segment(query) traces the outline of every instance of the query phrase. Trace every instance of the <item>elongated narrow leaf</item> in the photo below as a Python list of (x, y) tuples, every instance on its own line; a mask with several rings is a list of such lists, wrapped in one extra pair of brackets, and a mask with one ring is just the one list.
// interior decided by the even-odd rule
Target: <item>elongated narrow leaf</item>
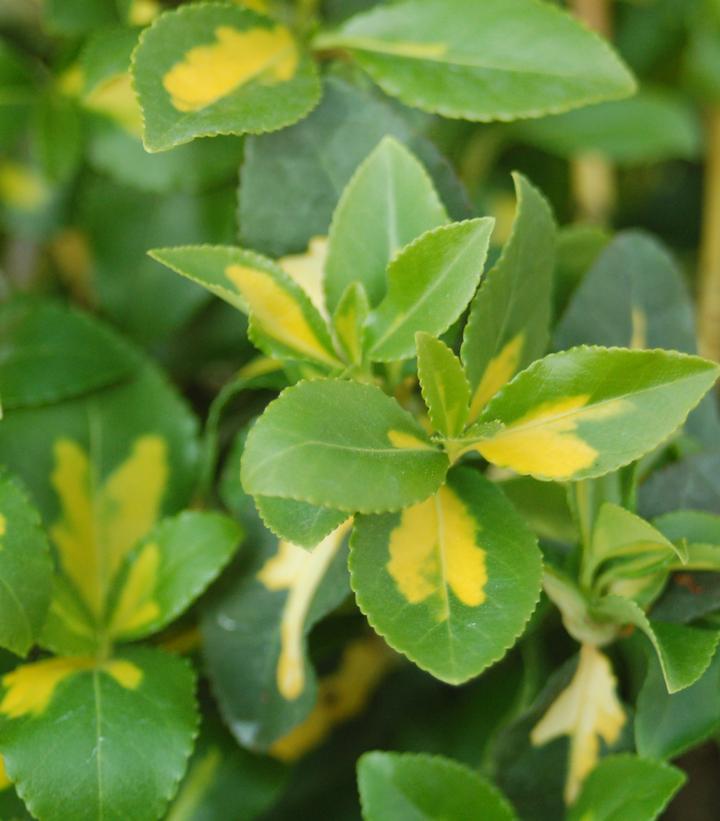
[(472, 392), (470, 419), (475, 420), (485, 405), (514, 375), (546, 352), (549, 339), (549, 329), (552, 306), (553, 274), (555, 251), (555, 225), (550, 207), (540, 192), (518, 173), (513, 175), (517, 200), (517, 211), (512, 233), (497, 264), (488, 272), (473, 302), (464, 333), (461, 354)]
[(369, 311), (369, 304), (367, 296), (361, 283), (355, 282), (349, 285), (341, 297), (334, 312), (332, 322), (336, 341), (339, 349), (351, 364), (360, 364), (363, 360), (365, 345), (365, 325)]
[(651, 642), (657, 654), (662, 670), (668, 692), (674, 693), (691, 685), (700, 678), (709, 665), (717, 647), (720, 634), (717, 630), (659, 621), (651, 621), (634, 601), (620, 596), (605, 596), (593, 607), (592, 612), (599, 619), (606, 619), (621, 624), (632, 624), (641, 630)]
[(51, 592), (52, 565), (47, 539), (41, 525), (40, 517), (17, 482), (0, 470), (0, 646), (7, 648), (20, 655), (25, 655), (38, 638), (47, 614)]
[(351, 543), (351, 581), (359, 606), (374, 627), (393, 647), (441, 680), (458, 684), (476, 675), (503, 656), (522, 631), (537, 603), (540, 587), (541, 561), (535, 538), (496, 487), (477, 473), (463, 467), (449, 472), (447, 483), (433, 496), (398, 513), (358, 517)]
[(450, 759), (437, 756), (402, 753), (369, 752), (362, 756), (358, 763), (358, 784), (365, 821), (384, 821), (391, 818), (395, 821), (418, 821), (445, 818), (455, 821), (513, 821), (518, 817), (500, 792), (471, 768)]
[(220, 572), (238, 546), (242, 537), (242, 530), (231, 518), (212, 512), (187, 511), (174, 518), (165, 519), (150, 531), (126, 559), (125, 566), (119, 573), (109, 618), (109, 635), (118, 640), (136, 639), (156, 632), (174, 619), (197, 597)]
[(209, 3), (189, 6), (161, 15), (152, 27), (145, 31), (133, 56), (133, 76), (144, 117), (144, 142), (148, 151), (161, 151), (201, 136), (221, 134), (271, 131), (289, 125), (307, 114), (319, 100), (320, 86), (314, 65), (287, 27), (238, 4)]
[(359, 167), (345, 189), (335, 211), (330, 229), (325, 285), (328, 307), (334, 309), (347, 286), (354, 281), (362, 282), (372, 305), (378, 304), (386, 291), (385, 270), (395, 253), (426, 231), (447, 222), (447, 215), (427, 173), (413, 154), (394, 138), (386, 137)]
[(119, 382), (131, 376), (135, 366), (134, 360), (107, 330), (89, 316), (50, 301), (15, 299), (0, 306), (0, 385), (4, 409), (42, 405), (67, 399)]
[(671, 352), (581, 347), (545, 357), (521, 373), (484, 409), (479, 421), (500, 421), (505, 428), (476, 447), (489, 462), (543, 479), (566, 480), (601, 476), (635, 460), (661, 443), (683, 422), (688, 413), (714, 384), (720, 371), (717, 365), (700, 358)]
[[(348, 513), (330, 508), (317, 506), (304, 502), (286, 498), (266, 496), (257, 496), (254, 501), (265, 526), (278, 537), (307, 548), (313, 548), (342, 523), (347, 517)], [(232, 479), (239, 483), (240, 477), (239, 472)]]
[(369, 315), (367, 331), (370, 358), (377, 361), (391, 361), (412, 357), (415, 352), (415, 334), (420, 330), (437, 336), (446, 330), (462, 313), (476, 289), (481, 277), (494, 221), (488, 217), (447, 225), (427, 232), (408, 245), (392, 260), (388, 268), (388, 292), (376, 310)]
[[(348, 594), (345, 539), (349, 525), (334, 531), (311, 552), (289, 542), (280, 541), (260, 525), (251, 502), (232, 479), (232, 505), (253, 535), (248, 552), (248, 561), (205, 610), (202, 623), (203, 645), (208, 671), (226, 723), (239, 741), (252, 749), (266, 750), (307, 717), (317, 699), (317, 684), (314, 669), (307, 656), (306, 637), (313, 625), (343, 600)], [(237, 474), (242, 442), (238, 442), (228, 469)], [(224, 491), (231, 491), (225, 476)]]
[(605, 758), (588, 777), (578, 798), (569, 811), (568, 821), (586, 821), (589, 817), (596, 821), (615, 821), (620, 818), (631, 818), (635, 821), (655, 821), (674, 795), (685, 782), (686, 776), (681, 770), (666, 764), (630, 755), (617, 755)]
[(419, 333), (416, 338), (418, 354), (418, 371), (423, 397), (429, 412), (430, 419), (435, 430), (447, 437), (454, 437), (459, 435), (465, 427), (469, 410), (470, 394), (470, 387), (460, 362), (453, 352), (441, 341), (427, 334)]
[(161, 815), (184, 770), (192, 748), (197, 722), (194, 675), (184, 660), (150, 649), (131, 649), (100, 663), (85, 657), (53, 658), (20, 667), (2, 677), (2, 694), (0, 702), (0, 748), (9, 775), (33, 816), (53, 821), (133, 818), (139, 821), (154, 821)]
[(191, 246), (152, 250), (151, 256), (178, 273), (202, 285), (221, 298), (250, 315), (249, 335), (255, 344), (270, 356), (292, 359), (310, 360), (331, 369), (340, 366), (324, 321), (304, 290), (274, 262), (257, 254), (235, 248), (219, 246)]
[(242, 483), (246, 491), (254, 495), (279, 496), (346, 511), (375, 512), (397, 509), (425, 498), (435, 491), (442, 481), (448, 466), (447, 456), (434, 447), (419, 424), (391, 398), (374, 386), (338, 380), (321, 380), (301, 383), (284, 391), (279, 398), (270, 404), (250, 432), (242, 462)]
[(600, 101), (628, 96), (636, 88), (632, 76), (606, 43), (561, 10), (535, 0), (408, 0), (388, 6), (382, 6), (350, 19), (336, 32), (319, 38), (318, 46), (347, 48), (387, 93), (398, 97), (407, 104), (450, 117), (484, 121), (536, 117)]

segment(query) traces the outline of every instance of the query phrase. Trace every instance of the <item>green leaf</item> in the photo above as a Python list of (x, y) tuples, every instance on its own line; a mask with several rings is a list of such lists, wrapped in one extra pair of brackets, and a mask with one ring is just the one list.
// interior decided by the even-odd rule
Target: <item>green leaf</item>
[(446, 225), (426, 232), (400, 251), (389, 264), (387, 273), (388, 287), (386, 296), (368, 318), (367, 333), (370, 358), (376, 361), (393, 361), (412, 357), (415, 353), (415, 333), (421, 330), (436, 336), (447, 330), (467, 306), (480, 280), (494, 222), (491, 218), (482, 218)]
[(47, 93), (38, 100), (34, 121), (33, 148), (43, 174), (48, 180), (61, 183), (67, 181), (77, 169), (81, 161), (84, 145), (82, 127), (79, 111), (75, 103), (66, 97), (56, 93)]
[(556, 316), (562, 316), (573, 294), (591, 266), (611, 239), (610, 235), (603, 228), (583, 223), (569, 225), (558, 229), (556, 239), (556, 268), (554, 278), (554, 303)]
[(368, 752), (358, 761), (358, 781), (364, 821), (385, 821), (391, 817), (395, 821), (419, 821), (446, 818), (455, 821), (512, 821), (518, 817), (505, 798), (496, 788), (471, 768), (450, 759), (435, 756), (405, 753)]
[(227, 725), (241, 744), (255, 750), (266, 750), (307, 717), (317, 700), (317, 684), (314, 669), (307, 655), (307, 636), (314, 625), (348, 596), (346, 526), (332, 533), (310, 553), (286, 541), (280, 541), (261, 525), (250, 499), (235, 482), (244, 439), (239, 437), (231, 455), (223, 483), (224, 496), (239, 516), (250, 535), (244, 561), (206, 606), (202, 619), (203, 651), (214, 691)]
[(499, 484), (502, 490), (539, 538), (569, 544), (575, 543), (577, 537), (577, 530), (568, 505), (566, 489), (557, 483), (540, 482), (529, 477), (516, 476), (504, 480)]
[(0, 306), (0, 384), (2, 388), (2, 402), (5, 410), (53, 403), (72, 398), (122, 381), (132, 375), (136, 364), (123, 345), (91, 316), (50, 301), (13, 299)]
[(25, 655), (38, 638), (47, 614), (51, 591), (52, 564), (48, 544), (38, 513), (29, 502), (19, 484), (0, 470), (0, 646), (7, 648), (19, 655)]
[(641, 511), (648, 518), (679, 509), (694, 509), (720, 513), (720, 452), (708, 451), (691, 455), (653, 474), (640, 486), (639, 497)]
[(697, 510), (677, 510), (656, 518), (653, 522), (654, 526), (670, 540), (676, 543), (681, 542), (714, 545), (720, 545), (720, 515)]
[(323, 98), (320, 104), (307, 118), (288, 128), (271, 134), (246, 137), (245, 156), (241, 172), (238, 214), (241, 244), (275, 257), (305, 249), (313, 237), (327, 235), (334, 210), (343, 191), (356, 169), (386, 134), (395, 137), (417, 156), (428, 171), (447, 209), (457, 221), (471, 215), (467, 195), (449, 163), (428, 139), (421, 135), (407, 116), (370, 88), (360, 88), (331, 75), (325, 82)]
[(672, 352), (581, 347), (544, 357), (516, 376), (487, 406), (480, 418), (481, 422), (500, 421), (506, 428), (477, 445), (477, 450), (491, 463), (543, 479), (574, 480), (601, 476), (633, 461), (661, 444), (684, 420), (689, 412), (716, 381), (720, 369), (715, 364), (700, 358)]
[(230, 559), (243, 537), (242, 529), (230, 518), (217, 513), (187, 511), (175, 517), (163, 520), (150, 531), (127, 557), (117, 577), (109, 618), (108, 631), (111, 637), (118, 640), (133, 640), (151, 635), (168, 624), (187, 608), (218, 575)]
[(414, 156), (393, 137), (385, 137), (359, 167), (344, 190), (334, 214), (330, 228), (325, 284), (328, 308), (335, 309), (348, 284), (358, 281), (364, 286), (371, 305), (376, 305), (386, 293), (385, 272), (388, 264), (398, 251), (422, 234), (447, 222), (447, 215), (426, 171)]
[(691, 685), (700, 678), (709, 665), (717, 647), (720, 632), (714, 630), (667, 622), (651, 621), (634, 601), (623, 597), (613, 595), (604, 597), (594, 604), (591, 611), (596, 618), (612, 621), (618, 624), (631, 624), (642, 630), (654, 647), (661, 665), (668, 693), (674, 693)]
[(596, 151), (623, 165), (660, 162), (672, 159), (693, 159), (699, 154), (701, 143), (701, 129), (696, 113), (679, 94), (666, 91), (644, 89), (632, 98), (590, 106), (561, 114), (514, 124), (510, 130), (514, 138), (565, 158), (584, 151)]
[(117, 4), (109, 0), (48, 0), (43, 6), (43, 14), (46, 24), (51, 31), (67, 35), (75, 35), (90, 32), (100, 26), (118, 22), (118, 15)]
[(357, 517), (351, 544), (350, 571), (358, 605), (378, 633), (393, 647), (439, 679), (456, 684), (468, 680), (502, 657), (522, 632), (537, 603), (541, 578), (541, 559), (535, 538), (499, 490), (475, 471), (457, 467), (448, 474), (448, 482), (434, 496), (399, 513)]
[(425, 498), (435, 491), (442, 481), (448, 466), (447, 456), (435, 448), (414, 418), (376, 386), (338, 380), (322, 380), (301, 383), (282, 392), (279, 398), (270, 404), (251, 430), (242, 462), (241, 480), (246, 492), (255, 495), (279, 496), (353, 512), (377, 512), (401, 508)]
[(455, 437), (460, 435), (465, 427), (469, 411), (470, 387), (461, 363), (452, 351), (442, 341), (420, 331), (415, 338), (418, 355), (418, 372), (423, 398), (428, 409), (431, 422), (435, 430), (447, 437)]
[(320, 85), (314, 64), (284, 25), (237, 5), (206, 3), (182, 8), (162, 15), (142, 34), (133, 58), (134, 81), (144, 116), (144, 143), (148, 151), (165, 150), (199, 137), (220, 134), (272, 131), (291, 124), (306, 115), (319, 102)]
[(340, 367), (327, 327), (321, 315), (304, 290), (274, 262), (255, 253), (236, 248), (217, 246), (187, 246), (175, 248), (156, 249), (149, 253), (153, 258), (180, 274), (196, 282), (250, 316), (249, 334), (254, 343), (268, 355), (288, 359), (308, 360), (331, 369)]
[[(347, 517), (347, 513), (329, 508), (316, 506), (309, 503), (286, 498), (267, 496), (257, 496), (254, 500), (259, 514), (267, 528), (278, 537), (307, 548), (313, 548), (326, 536), (342, 524)], [(239, 471), (231, 479), (239, 484), (240, 478)]]
[(628, 755), (607, 756), (589, 775), (577, 800), (570, 809), (567, 821), (585, 821), (591, 817), (594, 821), (617, 821), (622, 818), (631, 818), (635, 821), (653, 821), (659, 816), (670, 800), (685, 782), (687, 776), (680, 770), (663, 763)]
[(610, 99), (626, 97), (636, 89), (631, 74), (606, 43), (559, 9), (533, 0), (485, 0), (481, 3), (464, 0), (407, 0), (388, 7), (382, 6), (350, 19), (335, 32), (317, 38), (317, 48), (347, 48), (388, 94), (399, 97), (404, 103), (448, 117), (484, 121), (536, 117)]
[(355, 365), (361, 364), (364, 356), (365, 340), (365, 325), (369, 311), (369, 304), (366, 292), (360, 282), (355, 282), (349, 284), (340, 299), (332, 317), (332, 323), (335, 337), (338, 347), (349, 362)]
[(670, 759), (701, 743), (720, 729), (720, 653), (716, 653), (709, 667), (694, 684), (680, 692), (672, 694), (667, 692), (660, 664), (655, 658), (649, 657), (648, 671), (637, 701), (635, 720), (635, 741), (639, 755), (650, 758)]
[(487, 274), (473, 302), (464, 332), (461, 354), (472, 392), (470, 419), (474, 421), (488, 401), (520, 370), (545, 353), (549, 339), (554, 260), (555, 226), (551, 210), (544, 196), (521, 175), (516, 173), (513, 177), (517, 200), (517, 211), (511, 235), (498, 262)]
[(11, 410), (0, 424), (0, 460), (24, 481), (43, 516), (57, 561), (53, 599), (41, 639), (42, 644), (57, 652), (73, 655), (91, 653), (103, 644), (109, 593), (126, 556), (162, 517), (178, 512), (189, 503), (197, 476), (198, 456), (195, 421), (187, 408), (154, 367), (129, 351), (138, 376), (125, 384), (49, 406)]
[(134, 649), (125, 651), (104, 662), (82, 657), (48, 659), (19, 667), (2, 678), (2, 699), (0, 703), (0, 749), (9, 775), (32, 815), (51, 821), (94, 821), (98, 819), (154, 821), (161, 815), (184, 770), (192, 747), (198, 721), (194, 696), (195, 676), (185, 661), (156, 650)]

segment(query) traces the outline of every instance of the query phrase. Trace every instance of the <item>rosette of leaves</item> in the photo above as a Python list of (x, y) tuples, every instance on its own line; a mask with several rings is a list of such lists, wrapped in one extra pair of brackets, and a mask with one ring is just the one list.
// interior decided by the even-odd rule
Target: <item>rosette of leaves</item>
[(297, 15), (273, 7), (273, 3), (197, 3), (161, 14), (142, 34), (133, 58), (133, 80), (143, 112), (143, 140), (148, 151), (162, 151), (204, 135), (258, 133), (278, 130), (306, 116), (319, 103), (321, 89), (315, 57), (342, 54), (357, 62), (387, 93), (414, 107), (449, 117), (485, 121), (537, 117), (632, 94), (636, 86), (629, 70), (602, 39), (585, 29), (568, 13), (536, 0), (487, 0), (481, 4), (468, 0), (406, 0), (389, 8), (381, 6), (346, 19), (336, 30), (320, 30), (308, 43), (307, 33), (322, 23), (301, 7)]
[[(296, 382), (270, 403), (247, 437), (239, 478), (269, 528), (286, 540), (313, 549), (351, 516), (350, 579), (359, 607), (387, 642), (437, 677), (456, 684), (471, 678), (502, 656), (520, 635), (538, 600), (542, 563), (535, 537), (496, 484), (481, 472), (484, 463), (547, 481), (574, 482), (604, 476), (634, 461), (666, 441), (716, 380), (718, 367), (697, 357), (670, 352), (584, 346), (544, 356), (549, 338), (555, 224), (545, 199), (525, 178), (515, 175), (518, 207), (512, 234), (495, 266), (482, 278), (492, 221), (484, 218), (449, 223), (430, 180), (417, 160), (393, 139), (385, 139), (359, 167), (334, 212), (326, 248), (318, 240), (300, 265), (297, 257), (276, 262), (239, 248), (190, 247), (153, 251), (155, 258), (198, 282), (249, 315), (250, 337), (266, 355), (283, 361)], [(441, 338), (468, 310), (459, 355)]]
[[(155, 367), (94, 320), (51, 302), (10, 302), (0, 310), (3, 355), (2, 372), (12, 390), (10, 406), (0, 428), (0, 461), (14, 480), (4, 473), (0, 482), (0, 570), (2, 577), (3, 646), (22, 656), (36, 646), (33, 658), (8, 665), (0, 681), (0, 749), (8, 779), (33, 815), (45, 819), (116, 817), (157, 819), (174, 792), (192, 750), (198, 722), (194, 672), (184, 659), (138, 641), (154, 636), (186, 609), (228, 562), (243, 536), (234, 520), (214, 512), (188, 510), (196, 478), (198, 450), (195, 421), (189, 411)], [(56, 383), (36, 380), (36, 372), (48, 368)]]

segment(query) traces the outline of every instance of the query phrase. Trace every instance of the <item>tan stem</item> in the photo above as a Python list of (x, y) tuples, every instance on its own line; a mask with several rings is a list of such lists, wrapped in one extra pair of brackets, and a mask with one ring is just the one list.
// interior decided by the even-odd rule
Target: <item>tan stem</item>
[[(607, 224), (614, 209), (616, 200), (616, 182), (614, 168), (603, 154), (596, 152), (582, 152), (571, 159), (570, 167), (572, 192), (579, 219), (598, 224)], [(590, 28), (608, 39), (612, 37), (612, 19), (611, 0), (571, 0), (571, 7), (576, 16)]]
[(707, 152), (706, 159), (702, 233), (699, 264), (699, 340), (701, 353), (707, 357), (720, 362), (720, 106), (715, 106), (708, 112), (707, 125)]

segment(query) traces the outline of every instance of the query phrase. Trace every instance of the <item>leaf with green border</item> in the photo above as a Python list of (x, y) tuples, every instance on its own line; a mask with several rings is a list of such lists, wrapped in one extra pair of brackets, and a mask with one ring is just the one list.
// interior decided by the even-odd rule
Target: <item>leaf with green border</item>
[(470, 386), (460, 361), (450, 348), (442, 341), (420, 331), (416, 336), (416, 346), (418, 354), (418, 374), (423, 398), (427, 407), (434, 430), (447, 437), (458, 437), (464, 429), (469, 412), (470, 394)]
[(327, 235), (334, 210), (345, 187), (358, 167), (384, 136), (391, 135), (408, 147), (422, 162), (453, 219), (460, 220), (472, 214), (467, 195), (449, 163), (431, 142), (417, 131), (409, 117), (370, 88), (362, 88), (330, 75), (325, 81), (323, 98), (320, 104), (307, 118), (288, 128), (271, 134), (247, 137), (239, 191), (238, 220), (242, 244), (273, 256), (279, 256), (305, 249), (312, 237)]
[(447, 214), (426, 171), (412, 153), (393, 137), (385, 137), (359, 167), (345, 188), (334, 213), (330, 227), (328, 252), (324, 285), (328, 307), (334, 310), (347, 286), (358, 280), (364, 287), (371, 305), (376, 305), (383, 297), (386, 289), (385, 272), (388, 264), (398, 251), (422, 234), (447, 222)]
[(287, 779), (285, 767), (270, 758), (253, 754), (239, 746), (216, 718), (206, 716), (184, 779), (163, 821), (218, 821), (223, 818), (231, 818), (235, 821), (252, 821), (268, 810), (279, 797)]
[(10, 411), (0, 426), (0, 460), (24, 480), (44, 518), (57, 560), (54, 594), (40, 643), (58, 653), (81, 654), (92, 652), (103, 642), (109, 592), (126, 556), (163, 516), (174, 514), (188, 504), (197, 478), (198, 454), (195, 419), (156, 368), (128, 349), (136, 365), (137, 377), (123, 385), (45, 407)]
[(332, 326), (338, 349), (342, 352), (347, 361), (354, 365), (360, 365), (364, 359), (365, 339), (365, 325), (370, 308), (367, 295), (360, 281), (349, 284), (340, 298), (332, 317)]
[(512, 232), (499, 260), (485, 277), (473, 301), (463, 336), (461, 354), (472, 392), (470, 419), (474, 421), (488, 401), (520, 370), (545, 353), (548, 345), (552, 302), (555, 232), (555, 225), (551, 209), (542, 194), (521, 175), (516, 172), (513, 176), (517, 201), (517, 210)]
[[(254, 499), (257, 510), (266, 527), (278, 537), (306, 548), (313, 548), (329, 534), (343, 523), (347, 517), (346, 512), (285, 498), (268, 496), (256, 496)], [(230, 479), (240, 483), (240, 471)]]
[(50, 603), (52, 576), (52, 563), (47, 539), (38, 513), (29, 501), (20, 485), (10, 476), (0, 469), (0, 645), (19, 655), (25, 655), (36, 641), (42, 629)]
[(539, 599), (542, 563), (536, 540), (501, 492), (478, 472), (465, 468), (454, 468), (448, 475), (446, 484), (433, 496), (398, 513), (357, 517), (352, 539), (350, 560), (351, 582), (359, 606), (377, 632), (384, 637), (389, 644), (441, 680), (455, 684), (465, 682), (502, 657), (521, 634)]
[(241, 480), (246, 492), (255, 495), (277, 496), (353, 512), (377, 512), (401, 508), (427, 497), (435, 491), (442, 482), (448, 467), (448, 457), (433, 445), (417, 421), (395, 401), (375, 386), (339, 380), (320, 380), (300, 383), (282, 392), (278, 398), (269, 404), (250, 432), (242, 463)]
[[(155, 650), (138, 648), (125, 650), (104, 662), (85, 657), (52, 658), (19, 667), (3, 676), (0, 706), (0, 748), (9, 776), (33, 816), (53, 821), (94, 821), (99, 818), (153, 821), (161, 814), (179, 782), (191, 752), (198, 721), (194, 695), (195, 677), (186, 661)], [(57, 726), (65, 728), (59, 736)]]
[(512, 138), (565, 158), (584, 151), (599, 152), (622, 166), (659, 162), (675, 159), (691, 160), (698, 156), (701, 144), (701, 130), (697, 115), (680, 94), (664, 89), (644, 89), (629, 99), (607, 102), (556, 115), (514, 124), (511, 128)]
[(148, 151), (162, 151), (202, 136), (271, 131), (288, 126), (308, 114), (320, 98), (321, 87), (314, 64), (287, 27), (249, 9), (230, 4), (203, 3), (164, 13), (142, 34), (132, 61), (133, 78), (144, 116), (144, 144)]
[(720, 653), (716, 653), (709, 667), (695, 683), (681, 692), (669, 694), (665, 685), (661, 667), (656, 658), (649, 656), (647, 673), (637, 700), (634, 726), (636, 747), (640, 755), (648, 758), (671, 759), (696, 746), (716, 733), (720, 727)]
[(421, 330), (436, 336), (446, 331), (463, 312), (473, 295), (480, 280), (494, 222), (493, 218), (480, 218), (457, 223), (453, 223), (428, 231), (403, 248), (391, 261), (387, 270), (387, 293), (376, 309), (369, 315), (367, 324), (368, 356), (375, 361), (391, 361), (409, 358), (415, 355), (415, 334)]
[(134, 640), (151, 635), (167, 625), (188, 607), (218, 575), (231, 558), (243, 538), (243, 531), (237, 523), (228, 517), (214, 512), (186, 511), (175, 517), (164, 519), (153, 528), (125, 558), (123, 565), (118, 572), (110, 596), (112, 602), (108, 612), (108, 634), (112, 639), (122, 641)]
[(654, 821), (685, 782), (686, 776), (682, 771), (666, 764), (630, 755), (617, 755), (607, 757), (590, 773), (577, 800), (569, 810), (568, 821), (586, 821), (591, 818), (595, 821), (617, 821), (621, 818), (631, 818), (635, 821)]
[(477, 445), (476, 449), (490, 462), (540, 479), (557, 480), (574, 480), (601, 476), (630, 463), (659, 445), (682, 424), (688, 413), (714, 384), (720, 372), (718, 366), (709, 361), (675, 352), (610, 349), (586, 346), (547, 356), (520, 373), (487, 405), (480, 418), (481, 422), (499, 421), (505, 428)]
[(72, 398), (129, 379), (137, 367), (134, 359), (106, 328), (89, 315), (48, 300), (15, 298), (0, 306), (0, 382), (4, 410), (48, 404)]
[(631, 74), (607, 43), (560, 9), (532, 0), (485, 0), (481, 4), (467, 0), (407, 0), (388, 7), (383, 6), (351, 18), (336, 31), (316, 37), (316, 48), (346, 48), (385, 91), (407, 104), (448, 117), (484, 121), (537, 117), (605, 100), (627, 97), (637, 87)]
[(364, 754), (358, 761), (358, 783), (364, 821), (384, 821), (391, 818), (395, 821), (419, 821), (446, 818), (456, 821), (514, 821), (518, 817), (503, 795), (489, 782), (469, 767), (447, 758), (420, 754), (402, 753), (369, 752)]
[(188, 246), (175, 248), (155, 249), (149, 253), (153, 258), (180, 274), (196, 282), (250, 316), (249, 336), (256, 345), (268, 355), (288, 359), (307, 360), (331, 370), (341, 367), (341, 363), (334, 349), (326, 323), (306, 292), (274, 262), (257, 254), (237, 248), (218, 246)]
[(627, 598), (611, 595), (600, 599), (591, 606), (591, 613), (596, 619), (614, 622), (619, 625), (630, 624), (641, 630), (648, 638), (656, 651), (662, 670), (668, 692), (672, 694), (690, 686), (701, 677), (707, 668), (714, 654), (720, 638), (720, 632), (711, 629), (667, 622), (651, 621), (635, 602)]
[(306, 650), (307, 636), (313, 625), (342, 602), (348, 595), (345, 537), (349, 526), (340, 527), (328, 536), (310, 553), (287, 541), (279, 540), (263, 527), (251, 500), (236, 481), (245, 436), (239, 436), (225, 470), (222, 487), (223, 495), (250, 534), (242, 561), (229, 571), (220, 587), (205, 606), (202, 618), (203, 651), (211, 683), (227, 725), (241, 744), (255, 750), (267, 750), (309, 715), (317, 698), (317, 681)]

